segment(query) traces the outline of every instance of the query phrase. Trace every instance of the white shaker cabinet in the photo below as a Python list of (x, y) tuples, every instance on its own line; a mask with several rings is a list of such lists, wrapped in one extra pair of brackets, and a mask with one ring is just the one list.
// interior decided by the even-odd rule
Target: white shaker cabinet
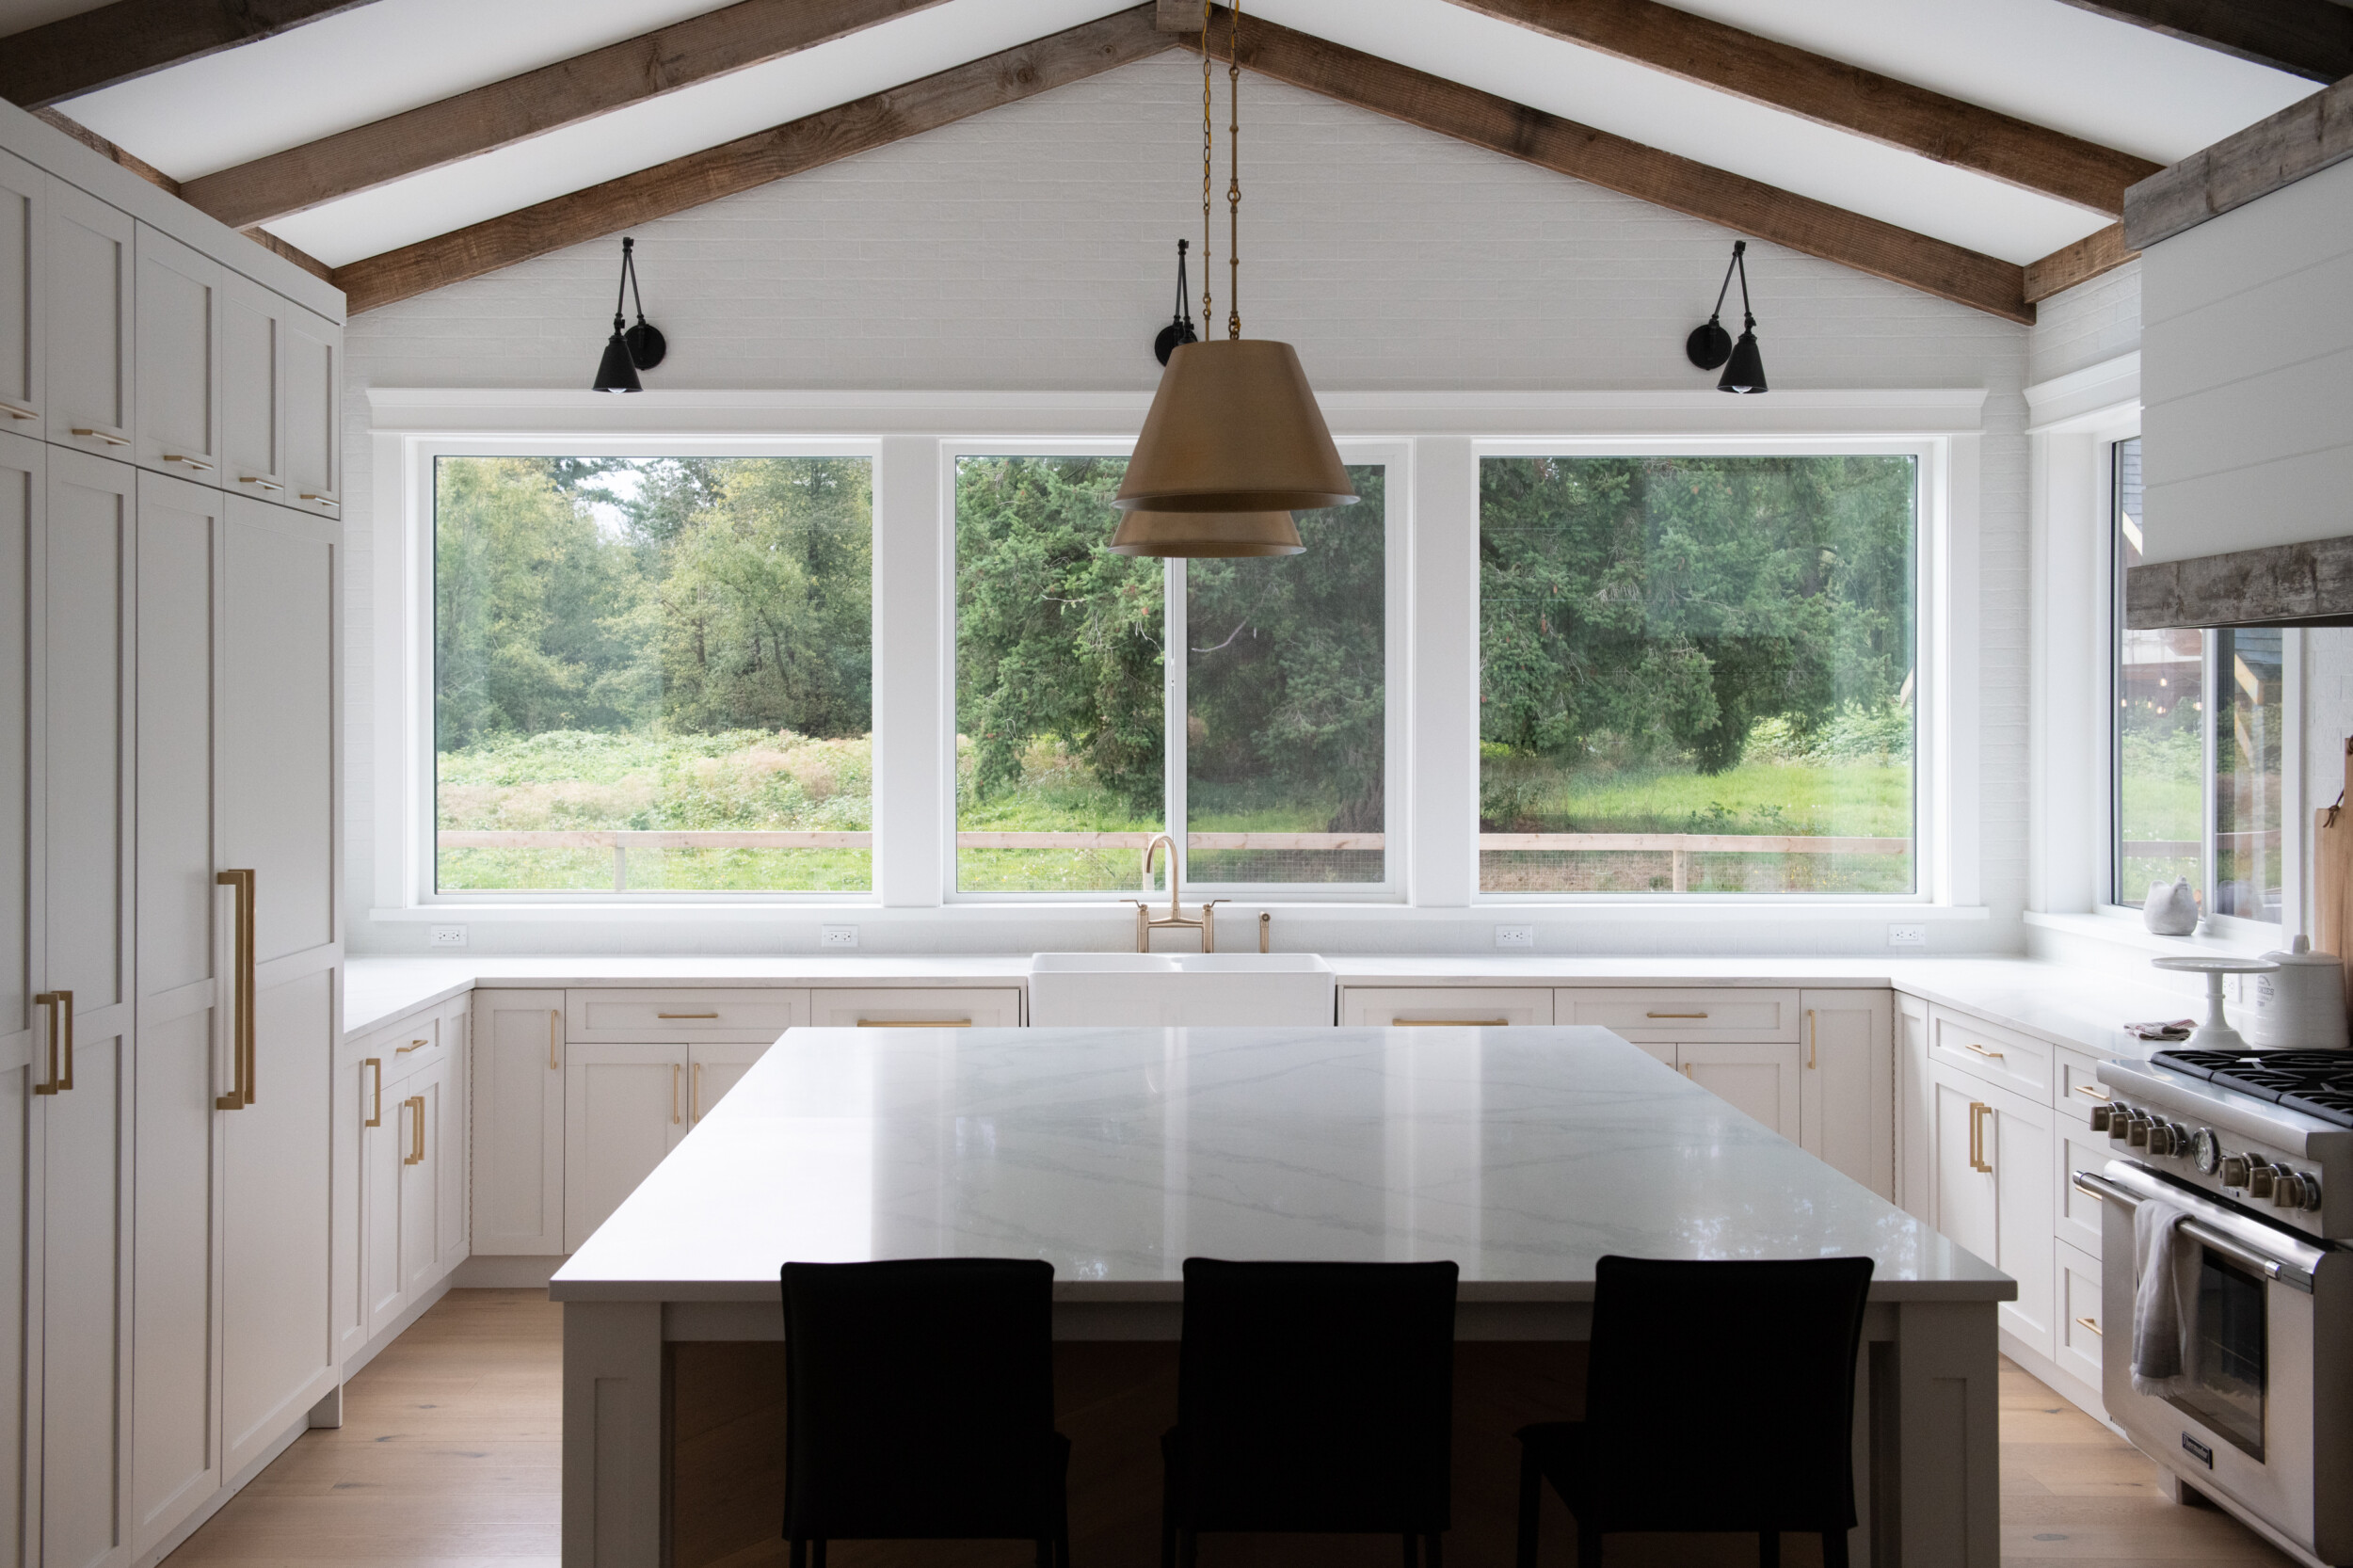
[(1801, 1077), (1801, 1144), (1808, 1151), (1882, 1198), (1893, 1199), (1895, 1190), (1894, 1059), (1892, 995), (1883, 989), (1813, 989), (1801, 993), (1804, 1061)]
[(814, 987), (810, 992), (810, 1020), (816, 1027), (1018, 1027), (1021, 992), (1012, 988), (939, 988), (905, 986), (870, 989)]
[(42, 1568), (108, 1568), (129, 1562), (130, 1359), (123, 1335), (128, 1301), (131, 1102), (133, 738), (136, 469), (55, 448), (48, 454), (47, 523), (36, 542), (36, 980), (47, 1037), (37, 1048), (30, 1129), (27, 1250), (40, 1277), (27, 1285), (40, 1321), (28, 1326), (40, 1378), (40, 1439), (29, 1464)]
[(1933, 1150), (1933, 1089), (1929, 1080), (1929, 1005), (1919, 998), (1899, 992), (1895, 995), (1897, 1186), (1894, 1201), (1914, 1218), (1934, 1225), (1929, 1172)]
[(47, 272), (45, 280), (46, 438), (51, 442), (128, 459), (133, 454), (136, 402), (134, 376), (135, 224), (131, 216), (52, 176), (47, 188)]
[(45, 377), (46, 177), (31, 164), (0, 152), (0, 431), (41, 440), (46, 430), (41, 413)]
[[(9, 631), (0, 641), (0, 820), (24, 822), (32, 794), (29, 717), (33, 704), (34, 571), (46, 517), (46, 448), (39, 442), (0, 431), (0, 611)], [(47, 1010), (36, 1008), (31, 936), (40, 913), (28, 870), (29, 837), (0, 833), (0, 1214), (17, 1218), (26, 1213), (27, 1149), (33, 1081), (46, 1071), (40, 1030)], [(37, 1343), (38, 1312), (27, 1314), (27, 1256), (12, 1224), (0, 1250), (0, 1345), (12, 1347), (10, 1373), (0, 1377), (0, 1478), (26, 1475), (25, 1438), (38, 1432), (39, 1366), (15, 1359), (22, 1350)], [(0, 1568), (23, 1568), (27, 1560), (25, 1496), (17, 1484), (0, 1484)]]
[(1945, 1063), (1930, 1062), (1928, 1074), (1931, 1092), (1931, 1223), (1940, 1233), (2018, 1280), (2018, 1299), (1999, 1306), (2000, 1325), (2046, 1358), (2054, 1354), (2054, 1208), (2050, 1174), (2056, 1159), (2054, 1117), (2050, 1108)]
[(1685, 1041), (1673, 1045), (1674, 1065), (1694, 1082), (1793, 1143), (1801, 1138), (1802, 1057), (1798, 1044), (1778, 1042), (1738, 1043)]
[(220, 483), (231, 491), (267, 500), (283, 498), (287, 487), (281, 472), (281, 318), (289, 307), (283, 299), (252, 280), (232, 276), (223, 294), (219, 342), (222, 365)]
[(766, 1045), (694, 1043), (688, 1047), (687, 1125), (691, 1130), (732, 1089), (770, 1048)]
[(410, 1016), (347, 1049), (338, 1088), (339, 1172), (348, 1171), (357, 1220), (352, 1246), (338, 1253), (336, 1319), (346, 1360), (406, 1326), (450, 1272), (467, 1256), (466, 1003), (462, 1001)]
[(1342, 991), (1339, 1006), (1341, 1025), (1349, 1027), (1409, 1027), (1550, 1025), (1554, 1016), (1554, 992), (1547, 986), (1380, 987), (1351, 986)]
[(136, 228), (135, 372), (136, 392), (136, 460), (143, 467), (214, 487), (220, 485), (220, 410), (222, 369), (218, 343), (227, 270), (218, 264), (142, 223)]
[(634, 1044), (584, 1044), (573, 1046), (566, 1075), (564, 1252), (574, 1252), (652, 1171), (686, 1132), (688, 1047), (680, 1043)]
[(339, 407), (341, 338), (339, 328), (299, 306), (282, 305), (278, 334), (280, 360), (279, 380), (281, 431), (279, 448), (286, 489), (277, 500), (329, 518), (340, 515), (340, 451)]
[(479, 989), (472, 996), (471, 1250), (482, 1256), (542, 1256), (565, 1253), (565, 993), (560, 990)]

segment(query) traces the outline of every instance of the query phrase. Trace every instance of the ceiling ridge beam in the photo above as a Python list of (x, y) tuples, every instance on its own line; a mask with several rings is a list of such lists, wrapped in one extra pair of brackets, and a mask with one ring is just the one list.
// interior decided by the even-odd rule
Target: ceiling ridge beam
[(2124, 189), (2162, 165), (1652, 0), (1451, 0), (1465, 9), (1593, 50), (2114, 218), (2121, 216)]
[(2140, 253), (2129, 245), (2123, 224), (2111, 225), (2025, 265), (2025, 298), (2034, 304), (2137, 259)]
[(2333, 83), (2353, 74), (2353, 10), (2329, 0), (2061, 0), (2073, 7), (2320, 83)]
[(345, 293), (353, 315), (613, 233), (622, 229), (754, 188), (1164, 52), (1174, 41), (1154, 27), (1152, 4), (1148, 2), (873, 95), (447, 233), (334, 268), (331, 280)]
[(728, 7), (184, 183), (184, 199), (232, 228), (262, 223), (658, 97), (682, 88), (782, 57), (942, 3), (938, 0), (744, 0)]
[(0, 38), (0, 97), (31, 110), (264, 39), (371, 3), (366, 0), (117, 0), (111, 4)]
[(1674, 211), (2023, 324), (2034, 321), (2034, 308), (2025, 297), (2023, 266), (1674, 154), (1263, 20), (1246, 21), (1240, 44), (1242, 63), (1275, 79)]

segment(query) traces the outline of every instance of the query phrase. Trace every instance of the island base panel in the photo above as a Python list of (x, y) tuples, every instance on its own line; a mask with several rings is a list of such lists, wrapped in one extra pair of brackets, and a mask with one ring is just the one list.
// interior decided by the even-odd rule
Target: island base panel
[[(779, 1530), (783, 1480), (784, 1346), (769, 1342), (671, 1342), (671, 1568), (765, 1568), (787, 1560)], [(1062, 1341), (1055, 1358), (1057, 1425), (1073, 1442), (1070, 1503), (1073, 1561), (1084, 1568), (1152, 1568), (1159, 1562), (1160, 1436), (1176, 1419), (1176, 1345), (1168, 1342)], [(1445, 1542), (1449, 1568), (1512, 1568), (1518, 1470), (1517, 1428), (1582, 1410), (1587, 1347), (1580, 1342), (1460, 1342), (1456, 1361), (1453, 1526)], [(1349, 1568), (1398, 1560), (1394, 1538), (1237, 1535), (1204, 1539), (1203, 1560), (1235, 1568)], [(1023, 1543), (844, 1543), (829, 1548), (828, 1568), (1026, 1568), (1033, 1555)], [(1611, 1568), (1673, 1564), (1680, 1568), (1750, 1568), (1757, 1559), (1754, 1537), (1630, 1535), (1609, 1539)], [(1546, 1568), (1574, 1562), (1574, 1522), (1547, 1492), (1543, 1526)], [(1789, 1538), (1783, 1560), (1794, 1568), (1820, 1561), (1817, 1540)]]

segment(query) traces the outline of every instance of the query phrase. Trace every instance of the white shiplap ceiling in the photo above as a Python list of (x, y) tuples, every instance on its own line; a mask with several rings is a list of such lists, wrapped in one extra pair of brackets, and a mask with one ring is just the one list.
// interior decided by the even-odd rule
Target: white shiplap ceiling
[[(2016, 263), (2031, 262), (2107, 225), (2111, 218), (1437, 0), (1256, 0), (1251, 14), (1855, 212)], [(64, 102), (58, 110), (177, 179), (187, 180), (514, 75), (716, 8), (708, 0), (377, 0), (307, 25)], [(1680, 8), (2158, 162), (2172, 162), (2316, 90), (2313, 83), (2051, 0), (1674, 0)], [(940, 5), (782, 58), (270, 222), (271, 232), (332, 266), (359, 260), (766, 128), (1126, 8), (1120, 0), (946, 0)], [(0, 0), (0, 35), (92, 8), (76, 0)]]

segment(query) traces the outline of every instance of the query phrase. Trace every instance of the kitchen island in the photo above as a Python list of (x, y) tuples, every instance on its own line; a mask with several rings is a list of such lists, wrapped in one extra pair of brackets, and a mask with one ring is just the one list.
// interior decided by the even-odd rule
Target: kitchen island
[(1857, 1426), (1860, 1561), (1993, 1568), (1996, 1562), (1995, 1304), (2014, 1294), (2011, 1280), (1605, 1030), (1573, 1029), (1318, 1029), (792, 1030), (554, 1275), (550, 1291), (565, 1304), (564, 1554), (566, 1568), (699, 1568), (773, 1541), (780, 1505), (780, 1263), (965, 1255), (1045, 1257), (1057, 1268), (1058, 1396), (1073, 1440), (1073, 1547), (1086, 1562), (1152, 1561), (1158, 1483), (1152, 1448), (1168, 1415), (1185, 1256), (1459, 1262), (1456, 1562), (1508, 1560), (1512, 1425), (1576, 1412), (1595, 1259), (1604, 1255), (1741, 1258), (1868, 1254), (1876, 1263)]

